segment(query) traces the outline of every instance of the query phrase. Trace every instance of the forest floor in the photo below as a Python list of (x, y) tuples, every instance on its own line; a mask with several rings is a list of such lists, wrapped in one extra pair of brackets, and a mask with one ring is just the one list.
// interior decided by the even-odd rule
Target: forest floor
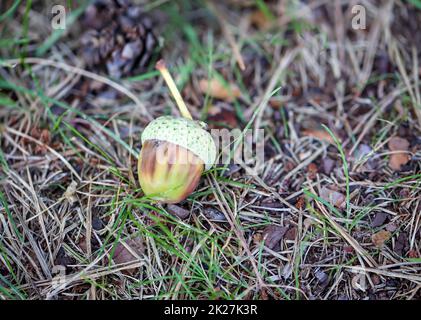
[[(208, 1), (138, 1), (145, 29), (117, 36), (118, 30), (95, 33), (96, 24), (110, 24), (110, 17), (99, 16), (91, 7), (73, 5), (66, 15), (66, 30), (52, 28), (51, 2), (39, 0), (20, 2), (7, 0), (0, 5), (0, 299), (421, 299), (421, 64), (421, 2), (359, 0), (366, 13), (365, 29), (354, 25), (351, 1), (231, 1), (212, 3)], [(141, 147), (140, 134), (150, 120), (163, 115), (178, 115), (174, 100), (154, 65), (159, 57), (163, 57), (195, 119), (206, 121), (210, 128), (264, 129), (265, 162), (219, 166), (204, 173), (198, 189), (178, 205), (157, 205), (144, 196), (137, 180), (137, 156)], [(132, 38), (144, 40), (142, 50), (127, 46), (126, 59), (112, 59), (104, 53)], [(137, 13), (132, 9), (116, 13), (124, 18)], [(259, 174), (248, 174), (247, 166), (258, 165)], [(103, 0), (114, 4), (125, 1)]]

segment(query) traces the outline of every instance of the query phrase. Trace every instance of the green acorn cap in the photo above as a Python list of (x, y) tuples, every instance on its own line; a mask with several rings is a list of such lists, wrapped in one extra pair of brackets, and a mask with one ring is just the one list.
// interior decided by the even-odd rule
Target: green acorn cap
[(194, 154), (204, 162), (206, 170), (209, 170), (215, 162), (216, 158), (216, 146), (211, 134), (204, 129), (204, 124), (200, 122), (184, 118), (179, 118), (168, 116), (162, 116), (150, 122), (141, 135), (141, 140), (143, 145), (148, 140), (155, 140), (166, 141), (185, 148)]

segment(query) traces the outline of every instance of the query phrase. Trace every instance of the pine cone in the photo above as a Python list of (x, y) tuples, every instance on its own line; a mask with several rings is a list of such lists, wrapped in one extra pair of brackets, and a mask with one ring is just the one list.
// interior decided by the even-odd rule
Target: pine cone
[(112, 77), (119, 78), (138, 72), (144, 71), (148, 65), (154, 53), (157, 46), (158, 42), (152, 31), (152, 24), (150, 20), (142, 14), (142, 10), (139, 6), (131, 4), (129, 0), (98, 0), (91, 4), (87, 9), (82, 19), (82, 27), (88, 30), (83, 34), (81, 42), (81, 54), (88, 68), (95, 71), (105, 72)]

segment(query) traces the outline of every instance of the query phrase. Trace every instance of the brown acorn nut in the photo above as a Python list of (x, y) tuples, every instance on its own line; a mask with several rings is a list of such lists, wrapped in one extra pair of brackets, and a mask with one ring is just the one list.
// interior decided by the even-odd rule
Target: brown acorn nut
[(182, 201), (195, 190), (200, 180), (201, 174), (212, 167), (216, 158), (216, 145), (210, 133), (205, 130), (205, 123), (194, 121), (163, 61), (159, 60), (155, 67), (160, 71), (172, 94), (183, 117), (178, 118), (167, 116), (160, 117), (150, 122), (143, 132), (141, 138), (143, 146), (138, 161), (138, 168), (139, 182), (145, 195), (161, 203), (177, 203)]
[(143, 191), (146, 195), (152, 199), (162, 203), (177, 203), (183, 200), (195, 190), (200, 180), (201, 175), (205, 169), (209, 169), (214, 163), (216, 156), (216, 147), (212, 137), (206, 130), (202, 128), (201, 124), (192, 120), (184, 118), (177, 118), (164, 116), (153, 120), (145, 129), (142, 134), (142, 149), (139, 157), (138, 166), (139, 181)]

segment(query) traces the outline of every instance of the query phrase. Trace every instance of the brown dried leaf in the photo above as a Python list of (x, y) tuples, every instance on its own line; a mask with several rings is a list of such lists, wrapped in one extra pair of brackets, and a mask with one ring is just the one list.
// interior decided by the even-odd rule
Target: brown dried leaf
[(342, 193), (332, 190), (326, 187), (322, 187), (321, 191), (320, 192), (320, 197), (335, 206), (335, 207), (342, 208), (345, 206), (345, 202), (346, 198)]
[(395, 154), (391, 154), (389, 160), (389, 167), (395, 171), (397, 171), (401, 170), (401, 167), (409, 162), (410, 158), (408, 154), (404, 153), (393, 153)]
[(269, 295), (268, 297), (267, 289), (263, 287), (261, 290), (261, 300), (269, 300)]
[(309, 179), (313, 180), (314, 179), (317, 177), (318, 169), (317, 165), (313, 163), (310, 163), (307, 167), (308, 175)]
[(41, 131), (40, 138), (41, 142), (42, 142), (48, 145), (51, 141), (51, 137), (50, 132), (48, 129), (44, 129)]
[(266, 227), (263, 232), (263, 237), (265, 240), (265, 246), (272, 250), (276, 250), (279, 249), (279, 244), (282, 239), (286, 233), (288, 229), (287, 227), (283, 227), (275, 225), (271, 225), (267, 227)]
[(310, 129), (306, 130), (303, 130), (302, 133), (305, 136), (309, 136), (320, 140), (325, 141), (331, 144), (333, 144), (335, 143), (333, 139), (327, 131), (323, 130), (317, 130)]
[(268, 30), (272, 25), (273, 24), (271, 20), (268, 18), (266, 16), (261, 10), (255, 10), (249, 17), (251, 24), (255, 25), (257, 28), (263, 31)]
[(406, 139), (395, 136), (396, 137), (393, 137), (389, 140), (388, 145), (389, 150), (394, 151), (408, 151), (409, 147), (409, 143)]
[(285, 237), (286, 240), (291, 240), (291, 241), (295, 240), (298, 230), (297, 227), (294, 226), (292, 227), (286, 232)]
[(44, 155), (48, 150), (46, 146), (45, 145), (41, 145), (37, 144), (35, 147), (34, 152), (35, 154), (40, 155)]
[[(122, 243), (118, 243), (115, 250), (113, 259), (116, 264), (126, 264), (131, 262), (135, 262), (138, 258), (135, 255), (141, 256), (144, 251), (144, 247), (143, 240), (139, 237), (126, 241), (124, 246)], [(131, 268), (130, 269), (126, 269), (122, 272), (128, 274), (133, 274), (137, 268)]]
[(367, 288), (366, 284), (365, 275), (359, 274), (357, 274), (352, 278), (351, 283), (352, 287), (356, 290), (361, 290), (361, 291), (365, 292)]
[(394, 153), (390, 155), (389, 163), (389, 167), (395, 171), (399, 171), (403, 165), (407, 164), (410, 159), (409, 155), (405, 152), (409, 150), (409, 143), (406, 139), (399, 137), (395, 136), (390, 139), (388, 143), (388, 147), (390, 151), (394, 152), (399, 151), (404, 151), (401, 153)]
[(391, 234), (390, 232), (385, 230), (382, 230), (378, 232), (374, 234), (373, 234), (371, 238), (373, 243), (376, 247), (381, 248), (384, 244), (385, 242), (391, 238)]
[(230, 84), (226, 85), (222, 83), (218, 79), (214, 78), (210, 80), (204, 79), (199, 80), (199, 88), (203, 94), (208, 94), (213, 97), (219, 99), (224, 100), (230, 102), (236, 98), (240, 97), (241, 93), (238, 87), (234, 84)]
[(300, 197), (299, 197), (295, 205), (296, 208), (300, 210), (304, 208), (305, 204), (305, 198), (306, 197), (302, 196)]
[(212, 128), (224, 128), (228, 126), (230, 128), (236, 128), (238, 127), (238, 123), (236, 115), (232, 110), (229, 110), (213, 106), (209, 109), (208, 116), (208, 121), (210, 124)]
[(401, 232), (397, 238), (395, 244), (394, 249), (393, 249), (396, 254), (400, 256), (403, 256), (405, 251), (410, 248), (409, 247), (408, 236), (405, 232)]

